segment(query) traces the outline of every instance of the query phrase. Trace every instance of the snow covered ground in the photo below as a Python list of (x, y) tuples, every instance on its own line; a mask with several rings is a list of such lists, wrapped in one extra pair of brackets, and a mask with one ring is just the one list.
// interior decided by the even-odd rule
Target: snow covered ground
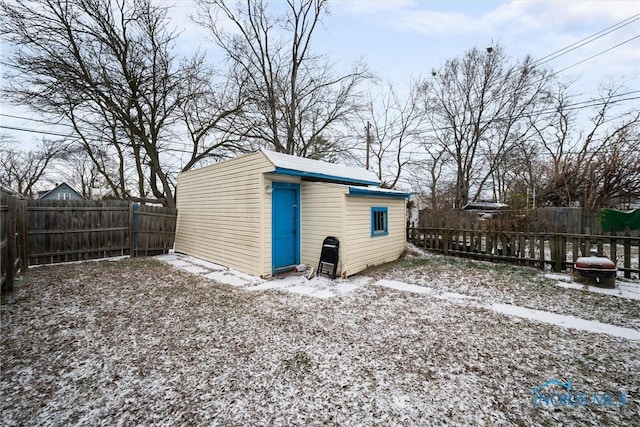
[[(264, 280), (203, 260), (183, 254), (167, 254), (155, 258), (194, 274), (198, 274), (221, 283), (239, 287), (251, 291), (257, 291), (269, 289), (277, 289), (319, 298), (330, 298), (345, 294), (366, 285), (382, 286), (402, 291), (428, 295), (433, 298), (474, 305), (508, 315), (524, 318), (589, 332), (602, 333), (634, 340), (640, 340), (640, 328), (626, 328), (596, 321), (583, 319), (577, 316), (559, 314), (543, 310), (536, 310), (518, 305), (497, 303), (490, 298), (486, 302), (481, 298), (460, 293), (444, 291), (446, 284), (439, 283), (440, 290), (423, 283), (418, 285), (395, 280), (376, 280), (371, 277), (358, 275), (350, 278), (340, 278), (332, 280), (325, 276), (308, 278), (306, 273), (295, 274)], [(555, 281), (556, 286), (614, 296), (621, 298), (640, 300), (640, 283), (618, 282), (616, 289), (604, 289), (573, 282), (571, 275), (547, 274), (544, 277)], [(427, 257), (432, 256), (411, 245), (412, 254)]]
[[(636, 298), (639, 282), (621, 282), (614, 295), (574, 286), (567, 276), (547, 276), (535, 270), (424, 254), (414, 250), (403, 260), (348, 279), (306, 278), (298, 274), (270, 280), (256, 279), (201, 260), (175, 255), (152, 259), (132, 259), (52, 266), (30, 270), (17, 284), (15, 293), (2, 301), (2, 380), (0, 385), (1, 425), (437, 425), (637, 425), (640, 418), (640, 301)], [(535, 408), (533, 389), (553, 378), (571, 380), (574, 389), (586, 394), (625, 396), (624, 405), (596, 403)]]

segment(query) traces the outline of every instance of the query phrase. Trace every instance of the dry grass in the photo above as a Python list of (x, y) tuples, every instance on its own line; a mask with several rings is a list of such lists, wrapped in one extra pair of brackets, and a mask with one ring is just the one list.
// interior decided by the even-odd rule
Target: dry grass
[[(534, 424), (637, 425), (640, 408), (640, 343), (511, 318), (473, 307), (370, 285), (333, 299), (318, 299), (277, 291), (251, 292), (220, 285), (153, 260), (135, 259), (44, 267), (30, 270), (2, 305), (2, 366), (1, 397), (2, 425), (431, 425), (445, 422), (456, 425), (530, 425)], [(498, 301), (513, 292), (482, 284), (515, 275), (475, 265), (439, 268), (426, 262), (408, 261), (394, 268), (370, 272), (381, 277), (411, 276), (416, 283), (450, 268), (452, 286), (486, 294)], [(532, 388), (551, 378), (570, 378), (577, 390), (625, 392), (630, 403), (622, 407), (533, 408)], [(524, 288), (534, 296), (551, 292), (535, 277), (513, 288), (518, 294)], [(600, 296), (580, 302), (597, 318)], [(638, 304), (627, 301), (619, 309), (638, 320)]]

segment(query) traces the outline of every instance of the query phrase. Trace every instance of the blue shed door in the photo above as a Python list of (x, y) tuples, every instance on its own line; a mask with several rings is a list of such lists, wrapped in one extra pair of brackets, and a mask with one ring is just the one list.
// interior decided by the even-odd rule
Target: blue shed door
[(272, 187), (272, 265), (274, 274), (279, 270), (283, 270), (298, 264), (300, 259), (299, 205), (300, 197), (300, 186), (297, 184), (273, 182)]

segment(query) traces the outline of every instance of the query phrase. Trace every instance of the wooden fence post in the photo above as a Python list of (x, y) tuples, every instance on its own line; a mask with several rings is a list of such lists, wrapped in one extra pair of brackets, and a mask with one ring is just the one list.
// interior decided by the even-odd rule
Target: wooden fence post
[(562, 272), (562, 252), (560, 247), (561, 243), (561, 239), (559, 234), (553, 234), (551, 243), (550, 241), (551, 254), (552, 268), (554, 272)]
[(617, 245), (616, 232), (614, 228), (611, 232), (610, 247), (610, 256), (612, 261), (617, 265)]
[(2, 291), (11, 292), (14, 290), (14, 284), (17, 253), (16, 240), (16, 215), (17, 211), (16, 207), (17, 203), (17, 199), (13, 196), (7, 195), (7, 218), (3, 219), (7, 221), (6, 249), (7, 257), (5, 261), (6, 263), (6, 273), (4, 285)]
[(625, 230), (625, 236), (626, 238), (624, 242), (624, 269), (625, 267), (624, 276), (626, 278), (631, 278), (631, 270), (630, 272), (631, 264), (631, 231), (628, 226)]
[(591, 248), (591, 240), (588, 236), (585, 240), (583, 252), (582, 256), (585, 257), (586, 257), (590, 256)]
[(20, 238), (20, 248), (21, 268), (22, 272), (26, 272), (29, 266), (28, 248), (28, 226), (27, 228), (28, 220), (27, 216), (28, 214), (28, 204), (27, 200), (20, 200), (18, 204), (18, 214), (17, 212), (18, 223), (17, 225), (19, 230)]
[(567, 253), (566, 249), (567, 243), (567, 238), (565, 235), (561, 235), (559, 243), (560, 247), (561, 271), (563, 271), (567, 269), (566, 255)]
[(129, 241), (130, 251), (129, 255), (131, 258), (135, 257), (134, 233), (134, 211), (133, 207), (134, 203), (130, 201), (129, 206)]
[(444, 229), (443, 236), (443, 244), (444, 254), (447, 255), (448, 255), (450, 232), (450, 230), (448, 229)]
[(529, 242), (529, 258), (531, 259), (535, 259), (535, 237), (530, 234), (529, 234), (528, 238)]

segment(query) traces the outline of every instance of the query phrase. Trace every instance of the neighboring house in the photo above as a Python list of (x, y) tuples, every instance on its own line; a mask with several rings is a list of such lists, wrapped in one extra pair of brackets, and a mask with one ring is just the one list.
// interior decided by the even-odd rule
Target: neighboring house
[(38, 192), (38, 200), (87, 200), (84, 196), (65, 183), (61, 183), (51, 190)]
[(175, 250), (256, 276), (267, 277), (282, 271), (286, 271), (301, 263), (311, 268), (317, 267), (325, 237), (332, 236), (339, 239), (339, 259), (337, 275), (350, 276), (370, 266), (395, 260), (404, 252), (406, 244), (406, 201), (408, 193), (382, 189), (376, 175), (369, 171), (263, 150), (230, 160), (180, 174), (178, 178), (177, 195), (178, 212)]

